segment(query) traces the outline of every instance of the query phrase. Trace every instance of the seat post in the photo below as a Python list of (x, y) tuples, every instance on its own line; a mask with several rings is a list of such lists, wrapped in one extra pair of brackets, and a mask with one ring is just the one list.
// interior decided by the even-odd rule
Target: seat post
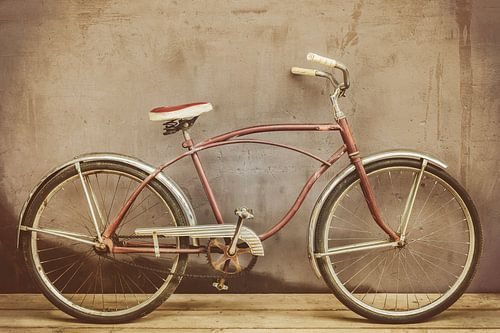
[(189, 149), (187, 150), (192, 150), (194, 144), (191, 138), (188, 130), (190, 126), (189, 125), (188, 123), (184, 123), (182, 126), (182, 131), (184, 139), (184, 140), (182, 143), (182, 147)]

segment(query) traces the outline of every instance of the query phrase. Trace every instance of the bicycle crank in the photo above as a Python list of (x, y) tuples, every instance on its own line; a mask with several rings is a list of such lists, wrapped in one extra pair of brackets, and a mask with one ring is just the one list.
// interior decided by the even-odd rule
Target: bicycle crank
[(219, 239), (215, 238), (210, 239), (207, 245), (207, 258), (209, 263), (213, 269), (224, 274), (225, 277), (220, 277), (217, 281), (212, 284), (218, 291), (230, 289), (225, 283), (226, 277), (239, 274), (250, 270), (255, 264), (257, 260), (257, 256), (253, 255), (251, 249), (250, 245), (243, 240), (239, 240), (243, 229), (243, 221), (254, 218), (252, 210), (242, 207), (235, 210), (235, 214), (238, 218), (232, 238)]

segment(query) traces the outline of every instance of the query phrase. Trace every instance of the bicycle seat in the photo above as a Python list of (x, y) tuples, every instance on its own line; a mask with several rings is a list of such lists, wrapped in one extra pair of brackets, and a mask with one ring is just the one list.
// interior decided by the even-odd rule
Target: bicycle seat
[(158, 107), (153, 109), (149, 112), (149, 116), (150, 120), (155, 121), (168, 121), (193, 118), (210, 111), (213, 110), (211, 103), (205, 102), (198, 102), (196, 103), (192, 103), (180, 105), (172, 106), (168, 106)]

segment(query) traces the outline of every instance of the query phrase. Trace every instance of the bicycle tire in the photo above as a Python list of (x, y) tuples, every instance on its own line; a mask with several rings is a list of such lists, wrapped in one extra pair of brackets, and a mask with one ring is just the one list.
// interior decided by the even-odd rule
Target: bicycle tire
[[(366, 303), (365, 298), (370, 299), (366, 295), (374, 293), (373, 286), (377, 284), (362, 281), (365, 293), (362, 299), (359, 291), (354, 289), (350, 292), (346, 286), (353, 281), (346, 278), (340, 278), (340, 275), (349, 273), (350, 266), (341, 271), (342, 263), (334, 262), (335, 257), (327, 256), (316, 259), (323, 279), (337, 298), (347, 307), (361, 316), (377, 322), (397, 324), (419, 322), (425, 320), (442, 312), (452, 305), (465, 291), (469, 285), (477, 269), (482, 247), (482, 233), (478, 213), (470, 197), (462, 186), (444, 170), (432, 165), (427, 165), (424, 175), (430, 178), (435, 177), (436, 182), (441, 181), (449, 186), (451, 192), (455, 193), (463, 204), (464, 213), (471, 217), (467, 221), (473, 229), (469, 231), (470, 244), (468, 245), (469, 251), (467, 255), (470, 256), (470, 264), (466, 265), (455, 283), (451, 286), (448, 293), (444, 293), (435, 300), (431, 300), (428, 295), (430, 303), (418, 309), (411, 309), (409, 305), (407, 310), (398, 311), (398, 294), (396, 294), (396, 305), (394, 311), (382, 310)], [(315, 238), (315, 252), (322, 252), (328, 249), (329, 235), (333, 232), (328, 230), (335, 221), (335, 214), (331, 211), (345, 195), (347, 190), (354, 187), (360, 181), (357, 173), (353, 172), (344, 179), (329, 195), (319, 215)], [(421, 166), (421, 161), (397, 158), (374, 162), (364, 167), (369, 177), (376, 174), (382, 175), (384, 170), (394, 170), (399, 168), (418, 172)], [(387, 272), (376, 266), (377, 262), (373, 258), (374, 268), (370, 270), (379, 273), (377, 288), (380, 287), (380, 281)], [(359, 261), (361, 256), (358, 252), (354, 252), (348, 260)], [(411, 256), (400, 256), (408, 259), (408, 263), (403, 263), (401, 267), (409, 267)], [(402, 280), (399, 276), (400, 265), (398, 261), (398, 275), (396, 280), (403, 285)], [(420, 255), (424, 259), (431, 263), (431, 257)], [(407, 273), (408, 281), (412, 284), (411, 274)], [(394, 298), (394, 293), (387, 292), (388, 296)], [(361, 200), (363, 206), (367, 206), (363, 199)], [(439, 252), (434, 249), (436, 258)], [(405, 294), (408, 301), (410, 293)], [(428, 203), (428, 197), (422, 208)], [(384, 270), (387, 266), (387, 260), (384, 264)], [(414, 270), (420, 269), (416, 264)], [(419, 241), (416, 237), (413, 244)], [(420, 294), (413, 290), (413, 285), (412, 290), (416, 295)], [(368, 232), (363, 228), (364, 235)], [(354, 259), (354, 254), (360, 256)], [(423, 289), (429, 288), (423, 284)], [(376, 223), (372, 219), (368, 222)], [(356, 279), (359, 277), (352, 277), (349, 279)], [(374, 189), (376, 197), (378, 192)], [(372, 300), (375, 302), (376, 294)], [(381, 261), (378, 266), (383, 266)], [(434, 284), (430, 280), (428, 284)], [(417, 303), (419, 298), (415, 296)], [(410, 287), (406, 286), (408, 292)], [(420, 241), (425, 238), (420, 237)], [(433, 267), (438, 271), (438, 267)], [(397, 251), (397, 248), (391, 250)]]
[[(64, 312), (83, 321), (95, 323), (124, 323), (146, 315), (163, 303), (175, 290), (181, 281), (181, 276), (186, 270), (188, 254), (180, 254), (172, 260), (171, 274), (165, 279), (163, 284), (149, 297), (144, 293), (147, 298), (143, 303), (133, 306), (128, 310), (113, 311), (105, 306), (104, 295), (109, 296), (103, 289), (103, 282), (101, 274), (101, 287), (103, 307), (102, 312), (80, 306), (63, 295), (64, 289), (59, 290), (48, 277), (42, 266), (41, 261), (34, 253), (37, 242), (36, 232), (22, 232), (20, 240), (22, 249), (29, 274), (35, 283), (50, 302)], [(55, 196), (54, 190), (69, 180), (78, 176), (75, 166), (68, 166), (50, 178), (45, 183), (35, 194), (26, 210), (24, 225), (31, 227), (42, 218), (36, 217), (42, 206), (46, 205), (51, 196)], [(116, 173), (124, 177), (130, 177), (131, 183), (134, 178), (137, 183), (146, 178), (149, 174), (130, 165), (113, 161), (94, 161), (81, 163), (81, 170), (83, 174), (95, 172), (96, 176), (100, 172)], [(173, 216), (175, 225), (182, 226), (187, 225), (187, 219), (183, 214), (179, 204), (167, 188), (157, 180), (153, 179), (146, 188), (157, 194), (159, 202), (163, 201), (168, 207)], [(134, 282), (132, 278), (123, 275), (123, 282), (120, 276), (123, 291), (123, 284), (128, 284), (130, 289), (126, 294), (135, 292)], [(189, 247), (189, 238), (180, 236), (177, 240), (178, 247), (183, 248)], [(103, 261), (102, 266), (109, 265)], [(74, 275), (81, 274), (81, 272), (75, 272)], [(143, 280), (148, 274), (144, 273)], [(138, 259), (152, 261), (148, 258), (144, 259)], [(155, 265), (162, 265), (161, 261)], [(102, 261), (99, 257), (99, 266)], [(79, 289), (74, 293), (76, 294), (81, 290)], [(137, 261), (137, 256), (132, 258)], [(119, 303), (117, 299), (117, 309)], [(115, 295), (117, 295), (115, 286)], [(119, 181), (116, 186), (118, 188)]]

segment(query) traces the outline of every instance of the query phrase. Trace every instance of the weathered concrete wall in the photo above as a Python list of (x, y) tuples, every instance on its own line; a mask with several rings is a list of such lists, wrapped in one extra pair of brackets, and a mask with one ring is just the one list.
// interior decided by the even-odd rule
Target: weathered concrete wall
[[(463, 182), (476, 202), (484, 225), (485, 249), (480, 271), (471, 289), (477, 291), (500, 291), (500, 281), (497, 267), (500, 250), (499, 202), (500, 120), (498, 91), (500, 60), (500, 3), (496, 1), (214, 1), (0, 1), (0, 212), (1, 230), (0, 239), (1, 291), (27, 291), (30, 287), (21, 270), (21, 263), (15, 255), (16, 217), (29, 191), (47, 170), (79, 153), (94, 151), (113, 151), (137, 156), (154, 164), (180, 153), (180, 136), (162, 137), (160, 124), (147, 121), (147, 111), (155, 106), (208, 99), (215, 105), (215, 112), (200, 117), (192, 136), (199, 139), (238, 127), (263, 123), (327, 121), (330, 116), (325, 83), (311, 78), (294, 78), (288, 73), (292, 65), (306, 65), (305, 54), (312, 51), (339, 59), (350, 66), (353, 86), (343, 103), (362, 151), (366, 153), (396, 147), (416, 148), (440, 156), (450, 164), (450, 172)], [(258, 218), (253, 227), (260, 231), (279, 219), (294, 199), (304, 180), (317, 166), (300, 157), (262, 147), (243, 147), (204, 153), (202, 157), (226, 218), (233, 218), (232, 209), (242, 204), (255, 208)], [(323, 284), (314, 278), (306, 258), (306, 234), (308, 217), (315, 198), (334, 172), (329, 172), (319, 183), (292, 223), (271, 243), (266, 243), (266, 257), (260, 261), (250, 277), (233, 284), (233, 290), (262, 291), (304, 291), (325, 290)], [(191, 196), (200, 220), (210, 221), (209, 207), (193, 173), (186, 171), (187, 163), (173, 169), (169, 173)], [(337, 136), (320, 134), (270, 135), (284, 142), (295, 142), (323, 156), (339, 143)], [(209, 290), (208, 284), (196, 282), (197, 291)]]

